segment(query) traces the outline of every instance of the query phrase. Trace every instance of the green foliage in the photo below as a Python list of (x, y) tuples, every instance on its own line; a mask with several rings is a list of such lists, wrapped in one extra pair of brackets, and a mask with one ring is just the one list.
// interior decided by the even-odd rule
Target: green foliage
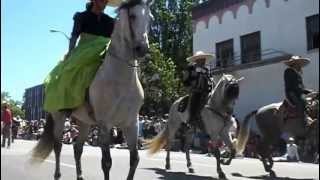
[(141, 110), (141, 114), (158, 114), (168, 113), (170, 106), (176, 99), (184, 94), (184, 88), (179, 78), (182, 70), (186, 67), (187, 63), (186, 58), (192, 55), (192, 17), (191, 11), (193, 4), (198, 4), (201, 0), (156, 0), (151, 8), (154, 20), (151, 26), (150, 35), (151, 48), (150, 52), (150, 56), (147, 60), (147, 64), (143, 65), (141, 71), (141, 78), (145, 93), (145, 99), (144, 104)]
[(143, 114), (147, 113), (148, 114), (153, 113), (160, 114), (167, 113), (170, 107), (171, 103), (179, 97), (181, 87), (181, 83), (179, 79), (175, 77), (175, 69), (176, 67), (171, 58), (167, 58), (160, 52), (158, 44), (150, 44), (150, 56), (146, 58), (146, 62), (141, 68), (141, 80), (145, 93), (145, 101), (144, 105), (141, 110)]
[(6, 101), (8, 103), (13, 115), (13, 117), (21, 116), (19, 117), (23, 119), (25, 118), (25, 114), (21, 107), (22, 107), (22, 102), (13, 100), (9, 94), (8, 92), (1, 92), (1, 102), (2, 102)]

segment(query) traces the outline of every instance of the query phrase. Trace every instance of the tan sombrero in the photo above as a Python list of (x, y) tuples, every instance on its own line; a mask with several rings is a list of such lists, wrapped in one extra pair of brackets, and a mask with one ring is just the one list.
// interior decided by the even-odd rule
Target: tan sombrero
[[(107, 6), (116, 7), (120, 6), (122, 2), (122, 0), (108, 0), (108, 2)], [(88, 2), (92, 2), (94, 0), (88, 0)]]
[(301, 67), (305, 66), (310, 63), (310, 59), (306, 58), (303, 58), (299, 56), (292, 56), (291, 59), (290, 59), (286, 61), (284, 61), (284, 65), (285, 64), (289, 66), (298, 65)]
[(212, 61), (215, 57), (215, 55), (213, 54), (205, 53), (202, 51), (198, 51), (192, 56), (187, 58), (186, 60), (189, 62), (195, 62), (200, 59), (205, 59), (206, 61), (207, 62)]

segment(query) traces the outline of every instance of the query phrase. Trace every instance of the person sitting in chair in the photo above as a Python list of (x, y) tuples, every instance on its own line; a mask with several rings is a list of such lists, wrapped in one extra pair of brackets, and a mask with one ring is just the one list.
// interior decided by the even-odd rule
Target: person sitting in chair
[(190, 63), (187, 68), (183, 73), (183, 83), (188, 90), (189, 96), (189, 119), (187, 122), (194, 126), (194, 127), (199, 126), (200, 114), (201, 110), (204, 106), (207, 98), (212, 86), (212, 82), (209, 75), (209, 70), (205, 66), (206, 62), (213, 59), (215, 55), (205, 53), (199, 50), (196, 54), (186, 59)]
[(302, 78), (302, 68), (311, 62), (309, 61), (311, 60), (297, 56), (292, 56), (292, 58), (284, 62), (288, 67), (285, 71), (284, 73), (285, 91), (286, 98), (290, 104), (296, 108), (298, 112), (299, 117), (303, 119), (305, 123), (309, 121), (310, 121), (310, 116), (309, 118), (306, 114), (306, 100), (304, 96), (306, 94), (310, 93), (310, 91), (305, 89), (304, 86)]

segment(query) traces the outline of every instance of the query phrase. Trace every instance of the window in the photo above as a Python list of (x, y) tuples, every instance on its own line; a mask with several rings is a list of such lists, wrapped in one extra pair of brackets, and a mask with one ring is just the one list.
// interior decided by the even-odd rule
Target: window
[(243, 64), (246, 63), (256, 61), (261, 59), (261, 44), (260, 35), (260, 31), (259, 31), (257, 32), (256, 32), (241, 36), (241, 60)]
[(306, 18), (306, 22), (307, 40), (307, 50), (311, 50), (314, 49), (319, 48), (319, 14), (311, 16), (310, 16)]
[(234, 55), (233, 48), (233, 39), (232, 39), (217, 43), (216, 44), (216, 50), (217, 62), (216, 67), (226, 67), (231, 64), (232, 64), (233, 59)]

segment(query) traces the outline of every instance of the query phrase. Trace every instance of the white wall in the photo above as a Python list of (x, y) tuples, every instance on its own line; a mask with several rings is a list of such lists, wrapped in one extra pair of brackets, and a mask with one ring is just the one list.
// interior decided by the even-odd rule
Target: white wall
[[(207, 29), (204, 21), (197, 22), (196, 26), (196, 30), (193, 37), (193, 51), (203, 50), (202, 51), (215, 53), (215, 43), (233, 38), (234, 42), (234, 50), (239, 56), (240, 50), (240, 36), (251, 33), (256, 31), (260, 31), (261, 37), (261, 50), (274, 49), (284, 51), (288, 53), (305, 57), (311, 58), (311, 62), (304, 70), (304, 82), (307, 88), (315, 89), (319, 90), (319, 49), (307, 52), (306, 29), (306, 17), (312, 15), (319, 13), (319, 0), (272, 0), (268, 9), (264, 0), (257, 0), (253, 7), (253, 13), (249, 14), (248, 6), (242, 5), (239, 9), (235, 20), (231, 11), (226, 12), (222, 18), (222, 24), (219, 24), (217, 16), (211, 16)], [(281, 63), (269, 65), (260, 67), (242, 70), (233, 73), (237, 76), (243, 76), (246, 78), (240, 86), (240, 97), (235, 110), (236, 115), (241, 119), (248, 113), (253, 110), (264, 105), (279, 101), (284, 98), (284, 89), (283, 74), (285, 66)]]

